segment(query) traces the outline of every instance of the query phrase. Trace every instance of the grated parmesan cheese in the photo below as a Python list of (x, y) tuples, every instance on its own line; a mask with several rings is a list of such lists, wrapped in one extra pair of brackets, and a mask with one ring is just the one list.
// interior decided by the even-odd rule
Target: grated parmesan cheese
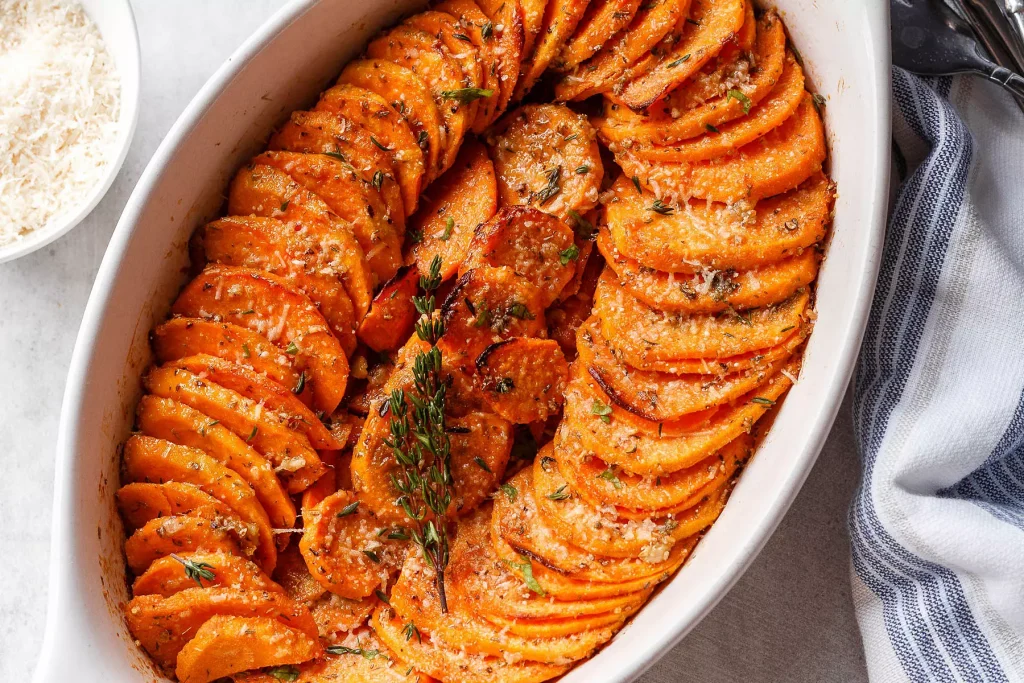
[(0, 0), (0, 145), (0, 232), (0, 247), (16, 241), (75, 210), (101, 179), (115, 152), (114, 147), (118, 126), (120, 83), (113, 61), (107, 51), (95, 26), (77, 3), (48, 0)]

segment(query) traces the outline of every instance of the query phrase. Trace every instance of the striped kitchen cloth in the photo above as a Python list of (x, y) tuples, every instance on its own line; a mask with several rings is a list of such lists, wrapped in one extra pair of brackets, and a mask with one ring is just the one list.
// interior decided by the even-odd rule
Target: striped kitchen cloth
[(856, 374), (854, 419), (864, 470), (850, 513), (853, 594), (871, 681), (1024, 681), (1024, 118), (1005, 92), (979, 79), (966, 77), (927, 80), (893, 69), (893, 200), (879, 280)]

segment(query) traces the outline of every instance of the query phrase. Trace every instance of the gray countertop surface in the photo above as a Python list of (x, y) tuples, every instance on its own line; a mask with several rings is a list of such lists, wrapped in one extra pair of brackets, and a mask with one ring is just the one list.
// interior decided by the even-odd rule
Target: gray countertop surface
[[(0, 628), (0, 680), (23, 680), (35, 667), (45, 621), (55, 441), (67, 369), (86, 301), (107, 243), (122, 208), (148, 160), (184, 106), (219, 64), (283, 2), (276, 0), (134, 0), (143, 56), (141, 111), (137, 133), (124, 166), (108, 195), (85, 222), (63, 239), (30, 256), (0, 266), (0, 466), (0, 557)], [(643, 676), (644, 683), (759, 681), (865, 681), (867, 677), (850, 596), (846, 511), (859, 474), (847, 399), (819, 461), (789, 513), (756, 561), (718, 606), (683, 642)]]

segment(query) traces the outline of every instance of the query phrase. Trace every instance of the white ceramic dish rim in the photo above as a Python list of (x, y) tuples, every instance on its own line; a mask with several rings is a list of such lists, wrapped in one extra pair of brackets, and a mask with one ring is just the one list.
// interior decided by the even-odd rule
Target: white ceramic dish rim
[[(141, 59), (140, 42), (133, 11), (129, 0), (79, 0), (92, 21), (97, 25), (104, 43), (115, 62), (121, 85), (117, 137), (113, 144), (114, 153), (105, 170), (104, 176), (89, 192), (78, 207), (63, 216), (59, 222), (53, 222), (13, 243), (0, 247), (0, 263), (11, 261), (34, 252), (62, 237), (83, 221), (103, 199), (124, 163), (136, 129), (139, 111)], [(109, 20), (100, 15), (113, 16)]]
[[(753, 560), (785, 513), (810, 470), (835, 417), (854, 366), (869, 308), (880, 256), (885, 213), (885, 197), (888, 180), (889, 85), (887, 12), (880, 1), (864, 7), (876, 43), (872, 92), (867, 93), (877, 104), (870, 127), (878, 133), (874, 147), (866, 150), (863, 171), (870, 176), (868, 195), (874, 203), (857, 217), (869, 222), (860, 277), (849, 285), (855, 303), (852, 315), (844, 321), (841, 347), (836, 348), (827, 381), (830, 393), (804, 431), (802, 452), (760, 518), (749, 523), (728, 567), (722, 570), (699, 599), (681, 606), (671, 625), (657, 633), (645, 632), (640, 642), (632, 641), (628, 657), (609, 658), (603, 655), (616, 649), (614, 640), (599, 656), (565, 676), (567, 681), (624, 681), (633, 679), (683, 637), (717, 603)], [(42, 683), (58, 680), (68, 656), (94, 654), (83, 634), (84, 643), (67, 643), (59, 621), (83, 607), (74, 603), (75, 582), (69, 568), (75, 511), (72, 507), (76, 463), (74, 446), (78, 440), (77, 414), (88, 395), (87, 364), (96, 351), (94, 341), (111, 304), (109, 295), (139, 217), (177, 148), (234, 77), (283, 29), (315, 4), (317, 0), (297, 0), (271, 17), (211, 78), (179, 118), (152, 159), (125, 208), (97, 276), (96, 285), (88, 303), (70, 369), (59, 434), (50, 576), (50, 595), (46, 635), (35, 679)], [(592, 666), (598, 660), (603, 669)], [(72, 670), (86, 674), (79, 666)]]

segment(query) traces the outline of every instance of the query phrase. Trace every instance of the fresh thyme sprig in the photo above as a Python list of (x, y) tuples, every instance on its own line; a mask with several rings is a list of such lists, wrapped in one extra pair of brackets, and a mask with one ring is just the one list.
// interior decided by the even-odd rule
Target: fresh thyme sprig
[(398, 473), (392, 475), (393, 484), (400, 493), (398, 503), (412, 522), (409, 532), (411, 539), (421, 550), (426, 561), (434, 568), (442, 612), (447, 613), (444, 573), (449, 560), (448, 512), (453, 484), (450, 462), (451, 446), (446, 428), (445, 411), (447, 383), (442, 373), (442, 354), (437, 345), (445, 330), (444, 322), (436, 312), (435, 292), (441, 283), (441, 258), (435, 255), (427, 275), (421, 275), (419, 284), (425, 295), (413, 297), (413, 303), (420, 317), (415, 326), (416, 335), (430, 346), (429, 350), (419, 352), (413, 362), (413, 386), (411, 391), (394, 390), (389, 398), (391, 416), (390, 437), (386, 443), (391, 448), (400, 467)]

